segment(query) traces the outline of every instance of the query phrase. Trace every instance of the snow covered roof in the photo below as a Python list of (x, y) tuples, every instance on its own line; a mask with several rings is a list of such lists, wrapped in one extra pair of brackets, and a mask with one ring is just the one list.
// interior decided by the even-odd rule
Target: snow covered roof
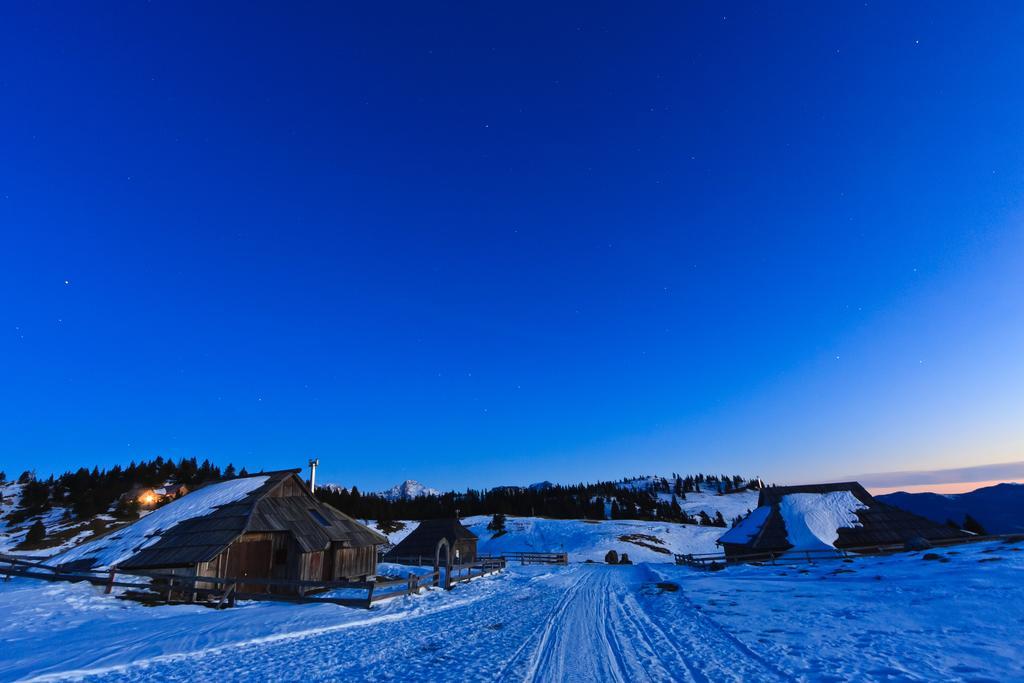
[(213, 559), (244, 532), (286, 531), (291, 533), (303, 552), (322, 550), (334, 542), (347, 547), (360, 547), (385, 543), (386, 538), (315, 498), (297, 475), (300, 469), (259, 474), (204, 486), (151, 513), (137, 522), (110, 535), (74, 549), (56, 558), (55, 565), (75, 564), (97, 568), (118, 565), (125, 568), (143, 568), (189, 566)]
[(791, 549), (817, 549), (899, 544), (916, 537), (932, 540), (962, 537), (962, 532), (877, 501), (857, 481), (814, 485), (764, 488), (759, 495), (758, 508), (737, 526), (724, 534), (718, 541), (729, 552), (737, 553), (776, 552)]
[(54, 564), (64, 565), (86, 561), (94, 567), (104, 567), (121, 564), (137, 553), (158, 543), (165, 533), (185, 521), (209, 515), (218, 508), (243, 498), (261, 486), (268, 480), (268, 476), (252, 476), (223, 482), (206, 486), (170, 504), (158, 509), (134, 523), (114, 533), (73, 549), (55, 558)]
[(425, 520), (421, 522), (416, 529), (395, 546), (385, 555), (384, 560), (422, 555), (427, 556), (432, 556), (440, 539), (445, 537), (453, 547), (456, 541), (477, 541), (478, 537), (457, 519), (453, 518)]
[(840, 529), (848, 529), (862, 526), (856, 512), (868, 508), (849, 491), (843, 490), (824, 493), (794, 493), (786, 495), (780, 501), (779, 509), (785, 523), (788, 541), (793, 549), (802, 550), (833, 549), (838, 538)]
[(745, 544), (749, 542), (756, 536), (763, 526), (772, 510), (771, 506), (760, 506), (755, 509), (736, 526), (729, 530), (718, 539), (719, 543)]

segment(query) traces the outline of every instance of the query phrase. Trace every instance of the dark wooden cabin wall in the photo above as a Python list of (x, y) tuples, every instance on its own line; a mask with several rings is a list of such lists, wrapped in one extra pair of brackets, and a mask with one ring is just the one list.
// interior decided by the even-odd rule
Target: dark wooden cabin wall
[(358, 579), (365, 576), (372, 576), (376, 574), (377, 555), (375, 546), (368, 546), (356, 548), (335, 548), (334, 555), (333, 580)]

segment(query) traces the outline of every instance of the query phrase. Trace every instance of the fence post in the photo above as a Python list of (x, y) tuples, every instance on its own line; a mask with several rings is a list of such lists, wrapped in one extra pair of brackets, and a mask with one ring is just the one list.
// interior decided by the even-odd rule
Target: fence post
[(112, 566), (109, 571), (109, 575), (105, 589), (105, 594), (109, 594), (112, 592), (114, 580), (115, 580), (116, 568)]
[(230, 607), (234, 607), (234, 603), (233, 594), (237, 585), (236, 583), (226, 585), (224, 591), (220, 597), (217, 604), (217, 608), (221, 609), (226, 599), (227, 599)]
[(368, 591), (366, 603), (366, 608), (369, 609), (371, 608), (373, 595), (375, 586), (375, 583), (371, 582), (368, 588)]
[(407, 582), (408, 585), (407, 592), (408, 595), (412, 595), (417, 592), (416, 587), (415, 575), (411, 571), (408, 575)]

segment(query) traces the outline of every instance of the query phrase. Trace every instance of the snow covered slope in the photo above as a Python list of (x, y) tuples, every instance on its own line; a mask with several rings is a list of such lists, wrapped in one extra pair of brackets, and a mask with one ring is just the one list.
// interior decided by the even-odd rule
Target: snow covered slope
[[(728, 529), (716, 527), (638, 520), (569, 520), (532, 517), (507, 517), (505, 534), (497, 535), (486, 528), (493, 518), (488, 515), (466, 517), (461, 522), (478, 536), (478, 553), (483, 554), (498, 554), (509, 551), (568, 552), (572, 561), (602, 561), (609, 550), (628, 554), (633, 561), (674, 562), (673, 553), (708, 553), (721, 552), (714, 542)], [(727, 520), (745, 514), (757, 504), (757, 491), (744, 491), (735, 494), (691, 493), (680, 503), (682, 508), (695, 516), (703, 510), (712, 518), (719, 510)], [(417, 521), (403, 521), (404, 529), (387, 534), (390, 544), (397, 544), (417, 526)], [(367, 520), (367, 524), (374, 526), (373, 520)]]
[(608, 550), (615, 550), (620, 556), (626, 552), (634, 562), (674, 562), (673, 553), (716, 553), (715, 541), (726, 529), (714, 527), (634, 520), (615, 520), (593, 521), (508, 517), (506, 523), (506, 533), (497, 537), (486, 528), (491, 520), (489, 516), (467, 517), (463, 523), (479, 537), (478, 552), (482, 554), (500, 554), (505, 551), (530, 550), (544, 552), (568, 552), (572, 562), (591, 560), (602, 563)]
[[(77, 519), (68, 508), (55, 505), (42, 513), (28, 517), (24, 521), (14, 524), (8, 522), (7, 516), (18, 508), (21, 499), (23, 484), (8, 482), (0, 486), (0, 553), (12, 554), (51, 555), (73, 547), (99, 533), (103, 533), (126, 523), (107, 514), (101, 514), (89, 519)], [(47, 536), (41, 543), (24, 550), (20, 546), (25, 540), (29, 529), (35, 521), (42, 521)]]

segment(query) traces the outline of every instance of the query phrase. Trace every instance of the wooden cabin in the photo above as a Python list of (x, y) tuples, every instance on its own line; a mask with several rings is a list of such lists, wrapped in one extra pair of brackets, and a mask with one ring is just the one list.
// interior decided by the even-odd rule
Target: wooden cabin
[[(251, 475), (266, 478), (263, 483), (243, 497), (215, 508), (206, 515), (186, 519), (164, 531), (157, 542), (141, 549), (120, 566), (125, 569), (137, 569), (222, 578), (297, 579), (313, 581), (357, 580), (376, 575), (377, 547), (387, 542), (385, 537), (317, 499), (295, 469)], [(270, 592), (266, 585), (243, 584), (238, 587), (241, 592)], [(198, 496), (187, 496), (183, 500), (168, 504), (154, 514), (168, 512)], [(208, 486), (231, 485), (238, 479)], [(292, 592), (275, 588), (275, 592)]]
[(855, 511), (860, 525), (837, 529), (838, 537), (834, 544), (837, 549), (876, 546), (905, 545), (909, 547), (924, 542), (961, 538), (969, 536), (966, 532), (946, 526), (876, 500), (857, 481), (799, 486), (769, 487), (760, 489), (758, 505), (745, 519), (718, 539), (717, 544), (722, 547), (727, 559), (781, 553), (794, 547), (789, 543), (785, 521), (780, 511), (780, 504), (785, 496), (793, 494), (823, 494), (848, 490), (865, 508)]
[(140, 509), (147, 510), (153, 509), (160, 505), (177, 499), (189, 493), (189, 488), (184, 484), (165, 483), (163, 486), (155, 487), (146, 486), (137, 484), (120, 497), (125, 501), (137, 503)]
[(477, 558), (477, 546), (478, 538), (456, 518), (424, 520), (404, 539), (388, 551), (382, 559), (386, 562), (393, 562), (403, 564), (433, 564), (438, 544), (442, 538), (447, 539), (451, 553), (451, 563), (456, 565), (475, 562)]

